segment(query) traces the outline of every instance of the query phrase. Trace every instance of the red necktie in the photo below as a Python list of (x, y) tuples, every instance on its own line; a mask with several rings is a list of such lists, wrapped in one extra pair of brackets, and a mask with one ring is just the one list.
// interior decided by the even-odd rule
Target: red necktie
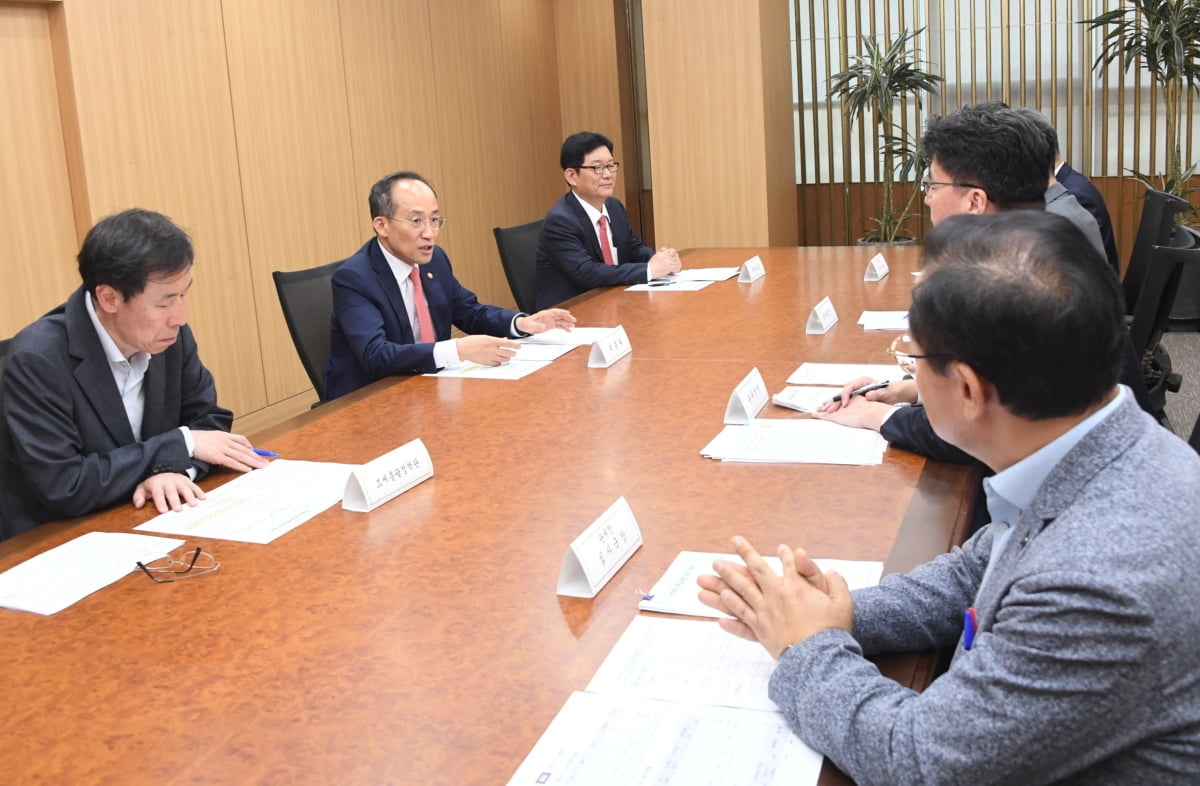
[(608, 237), (607, 225), (608, 221), (606, 216), (601, 215), (598, 222), (599, 226), (599, 240), (603, 258), (606, 265), (611, 266), (615, 265)]
[(433, 328), (430, 313), (424, 293), (419, 270), (419, 265), (412, 265), (409, 278), (413, 289), (414, 305), (420, 336), (419, 340), (423, 343), (432, 343), (436, 341), (436, 335)]

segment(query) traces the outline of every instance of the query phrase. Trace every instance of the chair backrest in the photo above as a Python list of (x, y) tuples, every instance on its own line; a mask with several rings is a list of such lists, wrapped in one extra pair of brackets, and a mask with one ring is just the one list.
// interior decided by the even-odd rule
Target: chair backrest
[(0, 340), (0, 377), (3, 377), (3, 369), (6, 358), (9, 352), (13, 338), (6, 339)]
[(535, 310), (536, 292), (536, 260), (537, 248), (544, 219), (508, 228), (495, 227), (493, 230), (502, 264), (509, 286), (518, 308), (522, 311), (531, 313)]
[(1161, 246), (1152, 246), (1145, 267), (1144, 282), (1134, 307), (1130, 328), (1130, 334), (1134, 349), (1140, 358), (1156, 348), (1167, 325), (1171, 310), (1179, 287), (1184, 265), (1190, 263), (1200, 263), (1200, 249), (1178, 249)]
[(294, 345), (305, 370), (320, 398), (324, 400), (324, 370), (329, 351), (332, 309), (331, 277), (340, 265), (340, 261), (308, 269), (290, 272), (274, 271), (272, 275), (285, 319)]
[(1200, 454), (1200, 415), (1198, 415), (1189, 439), (1189, 444)]
[(1173, 228), (1173, 219), (1176, 214), (1191, 207), (1185, 199), (1153, 189), (1147, 189), (1137, 232), (1123, 281), (1127, 313), (1132, 314), (1137, 303), (1146, 277), (1146, 268), (1152, 247), (1170, 245)]

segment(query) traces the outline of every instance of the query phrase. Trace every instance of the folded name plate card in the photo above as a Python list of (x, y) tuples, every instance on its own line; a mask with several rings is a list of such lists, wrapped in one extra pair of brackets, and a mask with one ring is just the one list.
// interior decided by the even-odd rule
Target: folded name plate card
[(368, 512), (433, 476), (434, 472), (431, 459), (421, 439), (415, 439), (390, 452), (355, 469), (347, 481), (342, 504), (343, 509), (358, 512)]
[(641, 534), (631, 509), (624, 497), (621, 497), (581, 534), (570, 546), (563, 560), (558, 580), (557, 594), (572, 597), (593, 598), (607, 583), (643, 542)]
[(807, 321), (806, 328), (806, 334), (824, 334), (838, 321), (838, 317), (829, 297), (824, 297), (813, 309)]
[(739, 383), (732, 394), (725, 413), (724, 424), (735, 425), (748, 423), (759, 413), (768, 401), (768, 393), (762, 376), (757, 368), (753, 368), (751, 372)]
[(613, 331), (598, 339), (593, 343), (588, 363), (588, 368), (607, 368), (626, 355), (631, 354), (631, 344), (623, 326), (617, 326)]
[(765, 268), (761, 259), (758, 255), (755, 255), (742, 264), (737, 281), (740, 283), (749, 283), (765, 276)]
[(877, 253), (870, 259), (864, 275), (864, 281), (877, 281), (881, 280), (888, 275), (889, 271), (888, 265), (882, 253)]

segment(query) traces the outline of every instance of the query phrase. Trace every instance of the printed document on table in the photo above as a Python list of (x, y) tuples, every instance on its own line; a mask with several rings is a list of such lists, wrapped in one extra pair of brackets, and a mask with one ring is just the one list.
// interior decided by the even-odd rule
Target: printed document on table
[(46, 615), (54, 614), (136, 570), (136, 561), (146, 562), (161, 557), (182, 545), (184, 540), (127, 533), (90, 532), (31, 558), (0, 574), (0, 607)]
[(804, 363), (786, 379), (786, 384), (833, 385), (843, 386), (851, 380), (863, 376), (878, 380), (896, 380), (902, 378), (903, 373), (896, 364), (849, 364), (827, 363)]
[(779, 710), (768, 696), (768, 683), (776, 663), (761, 645), (727, 633), (711, 620), (686, 620), (640, 615), (633, 619), (596, 672), (587, 688), (590, 693), (771, 711)]
[(460, 378), (514, 380), (520, 379), (546, 367), (552, 362), (548, 360), (540, 361), (511, 360), (496, 366), (486, 366), (466, 361), (446, 367), (437, 372), (424, 375), (429, 376), (448, 378)]
[(206, 498), (194, 507), (185, 506), (178, 512), (168, 511), (135, 528), (155, 532), (266, 544), (341, 501), (346, 482), (357, 465), (275, 459), (265, 468), (246, 473), (216, 489), (206, 492)]
[(617, 327), (581, 327), (577, 326), (568, 331), (561, 328), (556, 328), (519, 339), (521, 344), (551, 344), (577, 346), (590, 345), (611, 333)]
[(659, 280), (672, 281), (680, 280), (687, 281), (723, 281), (738, 275), (740, 267), (710, 267), (708, 268), (698, 268), (686, 269), (664, 276)]
[(775, 405), (807, 413), (816, 412), (821, 405), (831, 400), (833, 396), (841, 393), (842, 388), (827, 386), (818, 387), (796, 386), (789, 386), (773, 396), (772, 401)]
[(865, 330), (892, 330), (903, 331), (908, 329), (908, 311), (863, 311), (857, 323), (863, 325)]
[[(712, 565), (718, 559), (744, 565), (739, 555), (705, 552), (681, 551), (639, 604), (639, 610), (716, 618), (732, 618), (701, 603), (698, 596), (697, 578), (702, 575), (715, 575)], [(834, 570), (844, 577), (852, 590), (873, 586), (879, 583), (883, 567), (883, 562), (817, 558), (813, 561), (824, 571)], [(763, 556), (764, 561), (778, 574), (782, 573), (779, 557)]]
[(819, 463), (849, 465), (875, 465), (881, 463), (888, 443), (877, 432), (814, 419), (757, 419), (743, 425), (726, 426), (701, 452), (706, 457), (727, 461), (770, 463)]
[(531, 361), (549, 362), (557, 359), (575, 349), (577, 345), (567, 344), (549, 344), (523, 343), (513, 357), (512, 361), (524, 362)]
[(566, 784), (573, 786), (692, 786), (696, 784), (719, 784), (723, 786), (804, 786), (817, 783), (823, 757), (792, 733), (782, 713), (694, 704), (683, 704), (576, 692), (572, 694), (509, 781), (509, 786), (524, 786)]
[(623, 291), (630, 292), (686, 291), (696, 291), (702, 289), (715, 282), (709, 280), (689, 280), (679, 279), (671, 280), (664, 278), (628, 287)]

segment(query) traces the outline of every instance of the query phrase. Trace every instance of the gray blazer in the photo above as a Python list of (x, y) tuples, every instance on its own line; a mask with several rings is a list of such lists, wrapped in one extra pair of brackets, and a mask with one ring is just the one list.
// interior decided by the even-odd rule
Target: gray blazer
[(16, 335), (0, 381), (0, 539), (10, 537), (52, 520), (86, 514), (129, 499), (138, 483), (149, 475), (167, 471), (184, 472), (193, 465), (201, 478), (208, 465), (190, 458), (179, 425), (201, 430), (230, 430), (233, 414), (217, 406), (213, 378), (199, 360), (194, 336), (185, 324), (176, 342), (164, 352), (152, 356), (144, 382), (145, 401), (141, 441), (136, 441), (100, 341), (87, 313), (82, 287), (69, 300)]
[[(770, 694), (803, 740), (829, 757), (859, 784), (1000, 783), (1163, 784), (1200, 782), (1200, 623), (1194, 610), (1200, 591), (1200, 456), (1128, 400), (1084, 437), (1051, 472), (1030, 507), (1022, 513), (981, 594), (975, 597), (993, 545), (989, 525), (961, 547), (905, 575), (889, 576), (877, 587), (857, 592), (853, 632), (827, 630), (788, 649), (770, 682)], [(959, 644), (949, 670), (920, 695), (881, 676), (862, 654), (952, 646)], [(964, 610), (976, 609), (980, 632), (969, 652), (961, 644)]]

